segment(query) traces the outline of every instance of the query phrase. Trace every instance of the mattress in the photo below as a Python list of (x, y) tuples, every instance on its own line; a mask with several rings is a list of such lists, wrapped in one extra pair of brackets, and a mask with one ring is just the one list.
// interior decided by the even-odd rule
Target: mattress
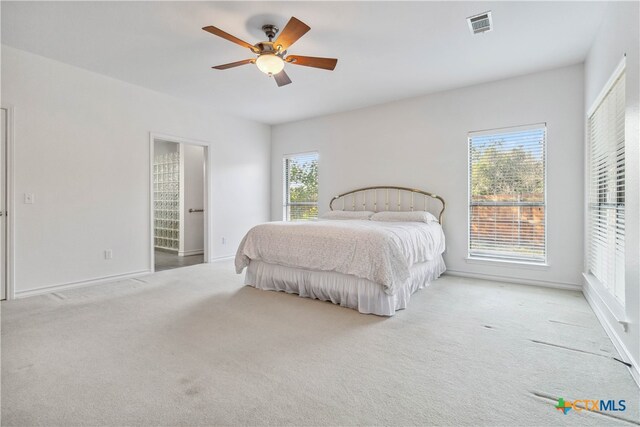
[(383, 287), (378, 284), (366, 279), (333, 271), (317, 271), (279, 265), (257, 260), (251, 260), (247, 269), (245, 277), (245, 284), (262, 290), (281, 291), (306, 297), (334, 303), (339, 305), (357, 310), (361, 313), (385, 316), (393, 316), (397, 310), (406, 308), (413, 293), (427, 286), (445, 271), (445, 264), (441, 255), (437, 255), (433, 260), (412, 265), (409, 270), (410, 276), (397, 290), (392, 296), (386, 293)]

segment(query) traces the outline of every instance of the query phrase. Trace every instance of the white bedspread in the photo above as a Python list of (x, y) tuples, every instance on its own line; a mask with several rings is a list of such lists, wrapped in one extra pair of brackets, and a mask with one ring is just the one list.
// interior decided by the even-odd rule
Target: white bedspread
[(275, 222), (258, 225), (249, 231), (239, 246), (235, 259), (236, 270), (239, 274), (253, 259), (273, 264), (312, 270), (333, 271), (366, 279), (381, 285), (387, 294), (394, 295), (399, 287), (409, 279), (411, 265), (432, 260), (444, 251), (445, 241), (441, 226), (437, 223), (399, 222), (384, 222), (348, 220), (310, 222)]

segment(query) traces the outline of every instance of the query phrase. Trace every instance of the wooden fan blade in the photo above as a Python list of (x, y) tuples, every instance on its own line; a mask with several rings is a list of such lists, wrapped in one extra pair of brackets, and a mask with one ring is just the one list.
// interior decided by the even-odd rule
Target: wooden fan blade
[(231, 68), (240, 66), (255, 62), (255, 59), (245, 59), (247, 60), (243, 60), (231, 63), (221, 65), (212, 67), (212, 68), (220, 70), (225, 70)]
[(276, 82), (279, 87), (292, 83), (292, 82), (289, 77), (283, 69), (280, 73), (273, 75), (274, 78)]
[(292, 17), (288, 22), (282, 31), (274, 42), (274, 47), (281, 46), (281, 50), (284, 51), (310, 30), (310, 27), (301, 21), (294, 17)]
[(248, 48), (253, 51), (255, 51), (255, 47), (252, 45), (234, 36), (229, 34), (222, 30), (216, 27), (212, 26), (202, 27), (203, 30), (237, 44), (244, 47)]
[(337, 59), (333, 58), (329, 58), (311, 57), (303, 56), (289, 55), (284, 61), (297, 65), (305, 66), (324, 69), (329, 70), (334, 70), (338, 61)]

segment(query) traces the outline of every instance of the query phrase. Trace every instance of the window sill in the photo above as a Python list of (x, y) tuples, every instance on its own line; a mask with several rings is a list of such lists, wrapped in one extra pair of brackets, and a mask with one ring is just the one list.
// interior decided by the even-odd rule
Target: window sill
[(504, 267), (517, 268), (521, 269), (522, 268), (536, 270), (547, 270), (551, 267), (545, 262), (541, 262), (523, 261), (504, 259), (495, 258), (491, 258), (473, 257), (469, 256), (465, 258), (466, 263), (473, 264), (494, 265)]

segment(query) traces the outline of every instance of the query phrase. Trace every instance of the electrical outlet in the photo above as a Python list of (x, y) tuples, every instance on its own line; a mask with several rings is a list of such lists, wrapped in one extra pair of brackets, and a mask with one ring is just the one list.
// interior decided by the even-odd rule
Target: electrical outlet
[(113, 257), (113, 253), (111, 249), (106, 249), (104, 252), (104, 256), (105, 260), (111, 260)]
[(24, 193), (24, 204), (33, 204), (35, 198), (33, 193)]

